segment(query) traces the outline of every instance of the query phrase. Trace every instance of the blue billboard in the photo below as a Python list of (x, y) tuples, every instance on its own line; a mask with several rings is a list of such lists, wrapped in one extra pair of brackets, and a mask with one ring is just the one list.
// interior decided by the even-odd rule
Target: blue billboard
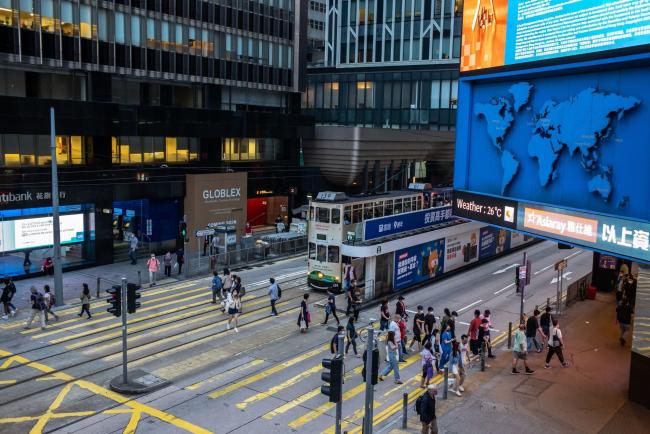
[(364, 240), (370, 240), (407, 231), (424, 228), (447, 222), (453, 219), (451, 205), (445, 207), (431, 208), (407, 213), (388, 216), (364, 221)]
[(511, 233), (507, 229), (490, 226), (486, 226), (480, 230), (480, 236), (479, 259), (482, 260), (509, 250), (510, 246)]
[(394, 280), (393, 288), (397, 290), (402, 289), (433, 278), (442, 274), (444, 269), (444, 261), (445, 239), (438, 239), (426, 243), (399, 250), (395, 252)]

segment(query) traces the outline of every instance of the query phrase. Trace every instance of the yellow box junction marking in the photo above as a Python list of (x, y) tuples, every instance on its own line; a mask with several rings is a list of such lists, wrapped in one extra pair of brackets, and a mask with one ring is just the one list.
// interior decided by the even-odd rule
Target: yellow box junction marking
[(220, 373), (213, 376), (207, 379), (193, 384), (184, 388), (187, 390), (196, 390), (202, 387), (219, 381), (225, 378), (229, 375), (235, 374), (239, 374), (245, 371), (250, 368), (257, 366), (265, 362), (261, 359), (255, 359), (244, 365), (241, 365), (231, 370)]

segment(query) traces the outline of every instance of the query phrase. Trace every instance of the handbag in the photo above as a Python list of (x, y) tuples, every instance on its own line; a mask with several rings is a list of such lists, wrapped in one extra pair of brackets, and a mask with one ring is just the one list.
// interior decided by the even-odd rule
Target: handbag
[(309, 323), (311, 322), (311, 315), (309, 311), (307, 311), (306, 316), (306, 322)]
[(331, 305), (329, 304), (327, 304), (325, 308), (325, 311), (327, 315), (330, 315), (332, 312)]
[(431, 361), (427, 361), (425, 365), (426, 370), (426, 374), (427, 378), (433, 378), (434, 375), (433, 370), (433, 365)]

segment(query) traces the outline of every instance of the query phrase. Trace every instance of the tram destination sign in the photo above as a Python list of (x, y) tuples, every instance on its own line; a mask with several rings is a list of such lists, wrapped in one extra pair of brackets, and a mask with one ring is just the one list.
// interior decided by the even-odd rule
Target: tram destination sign
[(424, 228), (438, 224), (447, 222), (453, 219), (451, 205), (446, 207), (430, 208), (422, 210), (367, 220), (364, 223), (364, 239), (369, 240), (413, 230)]

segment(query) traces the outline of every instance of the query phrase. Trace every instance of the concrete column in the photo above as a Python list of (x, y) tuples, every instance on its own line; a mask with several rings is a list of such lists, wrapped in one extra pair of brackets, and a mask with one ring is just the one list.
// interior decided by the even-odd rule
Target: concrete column
[(365, 268), (364, 272), (365, 282), (365, 287), (364, 300), (370, 300), (374, 298), (375, 288), (376, 261), (376, 257), (371, 257), (365, 258)]

